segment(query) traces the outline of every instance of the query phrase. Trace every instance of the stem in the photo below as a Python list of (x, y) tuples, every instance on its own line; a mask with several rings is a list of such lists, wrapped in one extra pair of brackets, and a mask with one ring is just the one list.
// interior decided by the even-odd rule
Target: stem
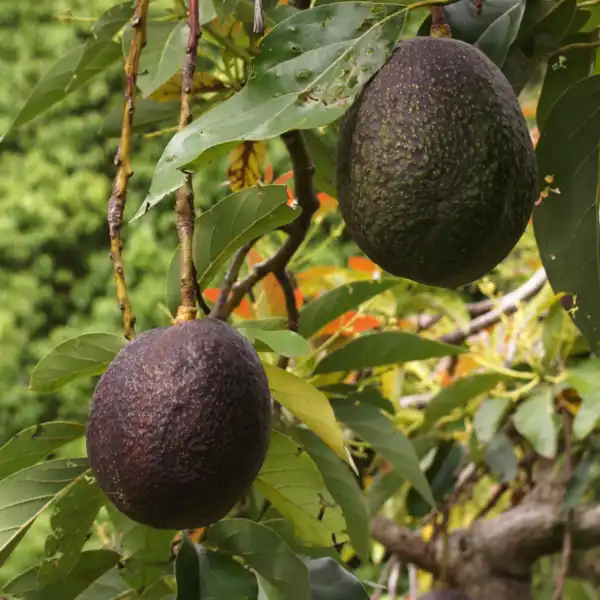
[[(175, 206), (176, 216), (176, 227), (180, 243), (181, 271), (180, 279), (181, 289), (181, 304), (178, 311), (176, 322), (181, 322), (195, 319), (197, 314), (196, 297), (203, 311), (208, 314), (209, 310), (202, 296), (198, 291), (196, 272), (193, 260), (193, 248), (192, 243), (195, 217), (193, 183), (191, 174), (187, 174), (184, 184), (177, 190)], [(201, 35), (199, 28), (199, 0), (190, 0), (188, 18), (189, 36), (181, 76), (181, 95), (179, 123), (178, 128), (180, 132), (192, 121), (193, 84), (196, 66), (198, 42)]]
[(586, 42), (574, 43), (566, 45), (558, 49), (551, 54), (550, 53), (549, 60), (550, 60), (559, 56), (560, 55), (572, 50), (582, 49), (594, 49), (600, 47), (600, 40), (592, 42)]
[[(296, 301), (292, 280), (287, 270), (282, 269), (274, 273), (284, 294), (286, 309), (288, 316), (287, 326), (290, 331), (298, 332), (299, 320), (300, 316)], [(279, 367), (285, 370), (289, 363), (289, 357), (281, 356), (278, 363)]]
[(126, 82), (124, 106), (120, 140), (117, 152), (114, 160), (117, 170), (113, 185), (111, 196), (108, 203), (108, 221), (110, 241), (110, 253), (114, 268), (114, 274), (118, 304), (122, 314), (125, 337), (131, 341), (135, 336), (135, 317), (128, 297), (122, 255), (121, 231), (125, 206), (128, 183), (133, 173), (131, 165), (131, 145), (136, 93), (136, 86), (141, 52), (146, 43), (147, 19), (149, 0), (137, 0), (134, 15), (132, 21), (132, 35), (129, 53), (125, 65)]

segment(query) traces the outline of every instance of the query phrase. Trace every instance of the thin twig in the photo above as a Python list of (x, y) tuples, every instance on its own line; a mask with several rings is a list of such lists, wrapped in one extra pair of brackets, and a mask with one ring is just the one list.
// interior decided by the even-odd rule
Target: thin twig
[[(288, 272), (284, 269), (274, 272), (284, 295), (287, 315), (288, 315), (287, 326), (290, 331), (297, 332), (299, 327), (299, 320), (300, 316), (296, 300), (294, 286), (291, 278)], [(285, 356), (281, 356), (278, 362), (278, 366), (283, 369), (286, 369), (289, 363), (289, 357)]]
[[(553, 600), (562, 600), (564, 593), (565, 580), (568, 574), (573, 548), (572, 532), (573, 512), (572, 508), (568, 508), (567, 515), (564, 531), (562, 561), (558, 575)], [(573, 463), (572, 430), (572, 419), (568, 410), (565, 407), (562, 411), (565, 434), (565, 468), (566, 472), (565, 476), (569, 481), (572, 477)]]
[(219, 311), (212, 313), (216, 318), (227, 319), (248, 292), (269, 273), (275, 273), (284, 269), (304, 240), (310, 226), (311, 220), (319, 205), (313, 182), (315, 168), (301, 131), (293, 130), (283, 134), (281, 137), (287, 148), (291, 158), (294, 173), (295, 189), (297, 200), (303, 212), (285, 229), (288, 236), (276, 253), (269, 258), (254, 266), (253, 270), (247, 277), (233, 285), (230, 296)]
[(547, 280), (546, 273), (542, 267), (526, 282), (521, 286), (501, 299), (496, 307), (488, 312), (472, 320), (470, 324), (465, 328), (461, 328), (440, 337), (439, 341), (451, 344), (459, 344), (472, 335), (478, 333), (500, 321), (503, 315), (508, 315), (514, 313), (517, 309), (520, 303), (529, 299), (536, 295), (543, 287)]
[(575, 43), (569, 44), (559, 48), (551, 54), (549, 55), (548, 60), (551, 60), (563, 54), (572, 50), (582, 49), (588, 49), (592, 50), (600, 47), (600, 40), (597, 40), (593, 42), (585, 42)]
[(132, 34), (129, 53), (125, 65), (126, 84), (120, 141), (114, 161), (117, 171), (113, 184), (111, 196), (108, 203), (108, 222), (110, 241), (110, 254), (113, 265), (117, 299), (122, 315), (125, 336), (129, 341), (135, 337), (135, 318), (128, 295), (123, 262), (121, 232), (126, 201), (127, 188), (129, 180), (133, 174), (131, 163), (131, 144), (135, 109), (136, 87), (141, 52), (146, 43), (147, 19), (149, 0), (137, 0), (132, 22)]
[(479, 512), (475, 518), (475, 520), (480, 519), (490, 512), (497, 504), (502, 497), (508, 490), (510, 487), (510, 482), (502, 482), (496, 489), (488, 501), (484, 506)]
[(215, 316), (221, 313), (229, 297), (232, 287), (237, 280), (239, 273), (249, 251), (259, 238), (255, 238), (238, 249), (234, 256), (221, 286), (219, 296), (211, 312), (211, 316)]
[[(175, 206), (176, 216), (176, 224), (180, 245), (180, 268), (181, 302), (176, 321), (181, 322), (195, 319), (197, 314), (196, 301), (196, 296), (203, 311), (208, 314), (209, 310), (201, 294), (197, 294), (197, 283), (196, 272), (193, 260), (193, 248), (192, 244), (194, 229), (195, 214), (192, 175), (188, 173), (182, 186), (177, 190)], [(196, 67), (198, 43), (201, 35), (199, 27), (199, 0), (190, 0), (189, 5), (188, 21), (189, 35), (181, 77), (181, 104), (178, 128), (180, 131), (192, 122), (192, 110), (194, 79)]]

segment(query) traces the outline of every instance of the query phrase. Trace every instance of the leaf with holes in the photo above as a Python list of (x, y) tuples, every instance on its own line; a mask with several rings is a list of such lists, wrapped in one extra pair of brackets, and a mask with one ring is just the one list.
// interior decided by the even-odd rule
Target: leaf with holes
[(88, 468), (87, 461), (83, 459), (58, 459), (37, 464), (17, 472), (0, 482), (0, 545), (0, 566), (5, 562), (42, 511), (53, 503), (70, 485), (84, 474)]
[(46, 557), (40, 566), (38, 574), (38, 585), (43, 588), (52, 583), (65, 578), (76, 565), (82, 549), (91, 532), (93, 522), (100, 508), (104, 503), (106, 498), (97, 484), (95, 479), (84, 477), (76, 481), (69, 489), (69, 493), (63, 496), (56, 502), (51, 520), (52, 531), (45, 544), (45, 551)]
[(30, 390), (45, 393), (50, 393), (56, 391), (77, 378), (87, 377), (102, 374), (121, 349), (127, 344), (127, 340), (121, 336), (108, 333), (88, 333), (74, 337), (63, 342), (48, 352), (35, 367), (31, 377)]
[(287, 409), (319, 436), (340, 457), (347, 461), (347, 456), (344, 444), (343, 432), (336, 420), (335, 415), (328, 398), (325, 394), (313, 386), (309, 382), (273, 365), (263, 363), (268, 378), (270, 391), (274, 399)]
[(345, 371), (350, 371), (393, 364), (461, 354), (465, 352), (464, 348), (430, 340), (415, 334), (393, 331), (386, 331), (378, 333), (366, 334), (352, 340), (340, 348), (335, 350), (323, 358), (317, 365), (315, 369), (315, 374), (321, 374)]
[(300, 213), (302, 209), (287, 206), (288, 199), (285, 186), (279, 185), (249, 188), (232, 194), (219, 202), (196, 219), (193, 243), (194, 258), (200, 289), (207, 287), (228, 258), (240, 247), (247, 242), (293, 221)]
[(247, 564), (283, 594), (286, 600), (311, 600), (308, 570), (305, 564), (273, 530), (261, 524), (245, 519), (230, 519), (226, 518), (216, 523), (209, 528), (207, 536), (207, 542), (221, 551), (242, 557)]
[(348, 311), (357, 307), (377, 295), (386, 291), (400, 284), (397, 280), (388, 279), (383, 281), (358, 281), (346, 284), (327, 292), (304, 306), (300, 312), (299, 327), (299, 333), (308, 338), (320, 331), (323, 327)]
[(572, 86), (552, 105), (536, 149), (541, 187), (545, 189), (547, 195), (533, 213), (534, 230), (542, 261), (554, 293), (566, 292), (574, 297), (575, 307), (569, 313), (589, 344), (592, 353), (596, 353), (600, 346), (600, 306), (596, 300), (600, 295), (600, 235), (598, 227), (598, 209), (600, 203), (600, 132), (600, 74), (581, 80)]
[(275, 509), (292, 523), (297, 537), (311, 545), (320, 546), (331, 546), (344, 540), (344, 533), (346, 526), (340, 507), (336, 504), (325, 486), (323, 479), (317, 467), (308, 454), (291, 439), (276, 431), (272, 431), (268, 453), (254, 484), (260, 493), (269, 500)]
[(352, 395), (346, 400), (338, 399), (332, 404), (337, 417), (369, 444), (388, 461), (397, 472), (409, 482), (430, 505), (434, 506), (434, 500), (430, 486), (420, 467), (419, 460), (415, 449), (404, 433), (394, 428), (392, 421), (375, 406), (361, 401), (361, 392)]
[(25, 429), (15, 435), (0, 447), (0, 481), (13, 474), (48, 457), (58, 448), (78, 438), (82, 437), (85, 433), (85, 424), (58, 421), (38, 424)]
[(269, 140), (293, 129), (312, 129), (334, 122), (345, 112), (364, 85), (388, 59), (401, 32), (406, 8), (387, 4), (356, 3), (352, 2), (320, 6), (307, 11), (299, 11), (276, 25), (261, 42), (260, 53), (255, 60), (253, 76), (242, 90), (218, 106), (203, 115), (173, 137), (165, 149), (156, 167), (149, 192), (136, 216), (141, 215), (182, 184), (185, 177), (180, 169), (196, 170), (214, 161), (243, 141)]
[(294, 431), (294, 438), (303, 446), (318, 468), (324, 480), (326, 486), (336, 503), (340, 506), (346, 522), (347, 530), (350, 540), (356, 552), (363, 562), (367, 563), (369, 559), (370, 544), (369, 531), (369, 516), (366, 504), (356, 479), (354, 475), (346, 464), (310, 430), (296, 427)]

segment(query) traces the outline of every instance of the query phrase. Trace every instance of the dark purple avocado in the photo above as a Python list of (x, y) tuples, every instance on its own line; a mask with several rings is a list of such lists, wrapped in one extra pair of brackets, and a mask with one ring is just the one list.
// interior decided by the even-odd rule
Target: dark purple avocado
[(428, 285), (453, 288), (472, 282), (489, 272), (508, 255), (524, 233), (538, 195), (537, 162), (526, 122), (514, 92), (501, 70), (477, 48), (464, 42), (447, 38), (418, 37), (401, 42), (381, 69), (371, 78), (341, 122), (338, 155), (337, 186), (340, 211), (350, 234), (366, 255), (383, 269), (391, 274)]
[(101, 377), (93, 396), (87, 427), (87, 451), (92, 470), (101, 488), (115, 506), (134, 521), (159, 529), (183, 529), (203, 527), (220, 520), (232, 509), (252, 483), (263, 464), (269, 443), (271, 418), (271, 401), (267, 378), (257, 353), (248, 341), (228, 324), (211, 318), (145, 331), (122, 349)]

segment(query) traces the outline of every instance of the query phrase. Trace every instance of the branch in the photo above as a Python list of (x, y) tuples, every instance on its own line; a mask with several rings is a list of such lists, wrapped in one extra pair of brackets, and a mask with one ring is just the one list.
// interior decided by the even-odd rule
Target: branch
[(404, 527), (401, 527), (391, 520), (382, 516), (375, 516), (371, 522), (371, 534), (375, 540), (382, 544), (385, 548), (399, 557), (400, 561), (413, 564), (422, 569), (436, 575), (438, 574), (438, 565), (434, 553), (433, 547), (429, 545), (416, 533)]
[(529, 280), (520, 287), (503, 297), (495, 308), (484, 314), (472, 320), (468, 327), (464, 329), (460, 328), (439, 338), (440, 341), (450, 344), (459, 344), (469, 337), (500, 321), (503, 315), (508, 315), (513, 313), (517, 310), (519, 303), (528, 300), (537, 294), (543, 287), (547, 280), (546, 272), (541, 267)]
[(110, 254), (113, 265), (117, 299), (122, 315), (125, 336), (129, 341), (135, 337), (135, 319), (127, 291), (122, 254), (121, 230), (123, 221), (128, 183), (133, 173), (131, 165), (131, 146), (136, 94), (136, 86), (141, 52), (146, 43), (147, 19), (149, 0), (137, 0), (134, 15), (132, 21), (132, 35), (128, 57), (125, 64), (126, 83), (125, 88), (125, 96), (120, 139), (118, 148), (114, 161), (117, 171), (113, 184), (111, 196), (108, 203), (108, 222), (110, 241)]
[[(191, 174), (187, 174), (183, 185), (177, 190), (175, 208), (177, 219), (176, 226), (180, 243), (180, 266), (181, 302), (176, 321), (194, 320), (196, 316), (196, 296), (204, 313), (208, 314), (209, 310), (198, 288), (195, 268), (192, 255), (193, 249), (192, 245), (195, 216), (193, 187)], [(192, 120), (192, 112), (191, 108), (193, 100), (194, 78), (196, 67), (198, 42), (201, 35), (199, 27), (199, 0), (190, 0), (188, 19), (189, 36), (181, 76), (181, 104), (178, 128), (181, 132)]]
[[(295, 292), (293, 283), (289, 274), (284, 268), (283, 270), (274, 272), (284, 295), (287, 315), (288, 315), (287, 327), (291, 331), (298, 332), (300, 314), (296, 302)], [(285, 356), (281, 356), (278, 362), (278, 367), (286, 370), (289, 363), (289, 357)]]
[(266, 260), (256, 265), (251, 273), (244, 279), (233, 285), (230, 297), (220, 310), (214, 313), (215, 318), (226, 319), (239, 304), (244, 296), (260, 281), (268, 274), (280, 272), (284, 269), (304, 240), (309, 229), (312, 217), (320, 205), (313, 184), (314, 166), (301, 131), (294, 130), (284, 133), (281, 137), (287, 148), (291, 158), (294, 175), (296, 199), (303, 212), (285, 229), (288, 237), (275, 254)]

